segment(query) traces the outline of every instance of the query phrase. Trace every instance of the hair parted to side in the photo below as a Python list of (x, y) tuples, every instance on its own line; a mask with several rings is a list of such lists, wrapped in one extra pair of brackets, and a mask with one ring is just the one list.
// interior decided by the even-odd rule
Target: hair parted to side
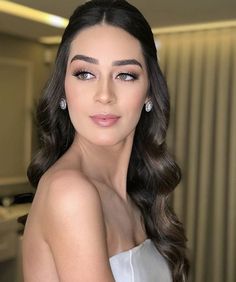
[(169, 113), (170, 109), (167, 85), (158, 64), (155, 44), (151, 28), (141, 13), (133, 6), (123, 0), (94, 0), (85, 3), (74, 11), (66, 28), (59, 47), (52, 76), (45, 88), (44, 94), (41, 98), (37, 110), (37, 119), (39, 128), (40, 148), (30, 165), (28, 169), (28, 178), (32, 185), (36, 187), (42, 175), (69, 148), (73, 141), (75, 132), (69, 117), (68, 110), (62, 111), (59, 106), (60, 99), (65, 97), (64, 84), (68, 57), (71, 43), (76, 35), (83, 29), (99, 24), (106, 24), (121, 28), (139, 40), (146, 63), (149, 80), (149, 90), (148, 94), (153, 103), (152, 111), (147, 113), (143, 110), (135, 132), (134, 141), (128, 172), (127, 191), (129, 195), (141, 211), (147, 236), (152, 239), (156, 247), (168, 262), (174, 282), (187, 281), (188, 270), (189, 266), (186, 256), (186, 240), (182, 225), (168, 204), (168, 198), (179, 182), (181, 177), (180, 169), (167, 152), (166, 141), (166, 133), (169, 121)]

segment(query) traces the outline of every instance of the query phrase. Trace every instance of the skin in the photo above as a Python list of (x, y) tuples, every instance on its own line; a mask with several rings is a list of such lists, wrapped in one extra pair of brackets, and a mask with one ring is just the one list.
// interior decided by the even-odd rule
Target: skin
[[(109, 263), (109, 257), (142, 243), (147, 238), (140, 216), (140, 212), (128, 196), (126, 184), (128, 166), (133, 142), (134, 132), (144, 105), (147, 99), (148, 80), (145, 63), (140, 44), (136, 39), (122, 29), (103, 24), (82, 30), (75, 38), (71, 45), (65, 80), (66, 99), (70, 117), (76, 132), (74, 142), (65, 154), (45, 173), (41, 179), (30, 211), (23, 238), (23, 267), (25, 282), (56, 281), (110, 282), (114, 281)], [(116, 123), (107, 127), (99, 126), (90, 118), (93, 114), (113, 114), (119, 117)]]

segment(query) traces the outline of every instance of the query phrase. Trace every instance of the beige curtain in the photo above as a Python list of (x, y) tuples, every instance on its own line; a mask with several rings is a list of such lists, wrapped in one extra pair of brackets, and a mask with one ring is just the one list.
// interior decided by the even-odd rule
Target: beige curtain
[(159, 60), (168, 82), (171, 99), (171, 119), (168, 140), (169, 146), (182, 169), (183, 174), (182, 182), (177, 188), (173, 196), (173, 206), (184, 224), (188, 239), (189, 255), (191, 262), (191, 273), (189, 281), (194, 282), (236, 282), (236, 272), (236, 188), (236, 28), (223, 29), (165, 34), (157, 35)]

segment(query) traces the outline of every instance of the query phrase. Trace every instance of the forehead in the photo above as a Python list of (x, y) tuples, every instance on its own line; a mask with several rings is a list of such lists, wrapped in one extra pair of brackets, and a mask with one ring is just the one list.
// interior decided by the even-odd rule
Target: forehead
[(106, 61), (112, 60), (132, 58), (138, 59), (144, 62), (141, 45), (139, 41), (134, 37), (124, 30), (118, 27), (111, 26), (106, 24), (100, 24), (92, 27), (86, 28), (79, 32), (75, 37), (71, 44), (70, 50), (69, 59), (75, 55), (79, 53), (80, 54), (86, 55)]

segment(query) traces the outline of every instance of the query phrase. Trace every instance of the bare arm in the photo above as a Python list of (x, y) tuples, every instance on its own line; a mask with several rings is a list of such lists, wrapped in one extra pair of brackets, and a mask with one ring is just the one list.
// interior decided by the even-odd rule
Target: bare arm
[(55, 262), (60, 282), (85, 282), (115, 282), (110, 268), (106, 242), (106, 238), (105, 227), (100, 197), (96, 188), (85, 180), (70, 174), (66, 176), (60, 177), (50, 185), (45, 205), (45, 217), (43, 225), (44, 237), (50, 248)]

